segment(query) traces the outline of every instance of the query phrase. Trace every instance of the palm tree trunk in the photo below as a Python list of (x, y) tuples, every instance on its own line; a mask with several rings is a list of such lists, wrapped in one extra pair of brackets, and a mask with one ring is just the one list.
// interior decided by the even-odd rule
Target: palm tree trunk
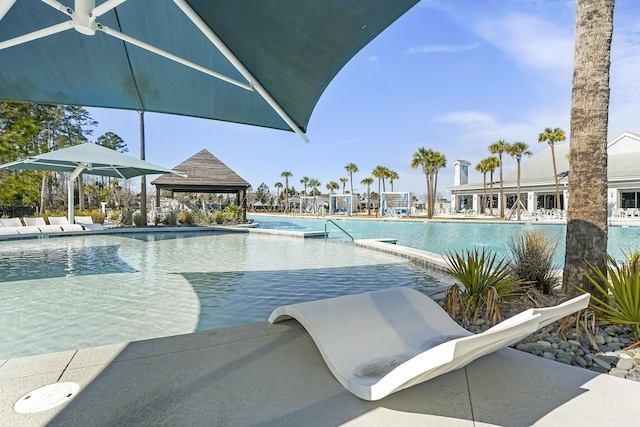
[(521, 215), (520, 208), (521, 204), (520, 193), (520, 159), (517, 159), (517, 197), (516, 201), (517, 217), (517, 221), (521, 221)]
[(489, 204), (490, 216), (493, 216), (493, 172), (490, 172), (490, 202)]
[(614, 0), (576, 0), (576, 31), (571, 116), (570, 173), (570, 190), (571, 198), (567, 213), (566, 252), (562, 288), (565, 293), (574, 292), (573, 286), (579, 286), (588, 291), (594, 290), (584, 275), (590, 272), (585, 261), (604, 270), (607, 247), (607, 130), (608, 124), (610, 53), (613, 25)]
[(555, 155), (554, 145), (551, 145), (551, 149), (552, 159), (554, 174), (555, 181), (556, 201), (556, 209), (563, 209), (560, 205), (559, 185), (558, 181), (557, 168), (556, 164)]
[(499, 194), (500, 199), (499, 202), (500, 218), (504, 219), (504, 207), (503, 184), (503, 172), (502, 155), (500, 155), (499, 158), (500, 165), (499, 166), (500, 183)]
[(483, 192), (482, 209), (481, 211), (484, 216), (486, 213), (486, 172), (484, 172), (483, 175)]
[(435, 207), (437, 190), (438, 170), (436, 169), (434, 173), (433, 180), (433, 186), (431, 206), (431, 219), (435, 214)]

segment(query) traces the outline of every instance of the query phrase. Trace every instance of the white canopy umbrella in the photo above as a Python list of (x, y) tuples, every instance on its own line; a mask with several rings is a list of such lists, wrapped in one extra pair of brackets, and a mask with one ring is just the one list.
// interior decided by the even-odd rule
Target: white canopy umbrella
[(143, 175), (171, 173), (184, 176), (184, 174), (169, 169), (116, 151), (96, 144), (86, 143), (46, 153), (1, 165), (0, 169), (6, 168), (13, 170), (47, 170), (70, 173), (68, 181), (68, 218), (70, 223), (74, 223), (74, 181), (80, 173), (126, 179)]

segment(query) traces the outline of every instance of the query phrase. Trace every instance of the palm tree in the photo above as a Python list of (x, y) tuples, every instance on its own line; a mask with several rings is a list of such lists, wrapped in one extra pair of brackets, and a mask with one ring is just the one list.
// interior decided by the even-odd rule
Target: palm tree
[(521, 160), (523, 155), (530, 157), (533, 153), (527, 148), (529, 148), (527, 144), (523, 142), (515, 142), (511, 144), (507, 144), (505, 152), (506, 151), (511, 157), (515, 157), (517, 162), (517, 195), (516, 200), (517, 220), (520, 221), (521, 219), (521, 211), (520, 207), (522, 206), (521, 202), (520, 187), (520, 172)]
[(376, 211), (376, 216), (379, 216), (379, 213), (381, 205), (381, 181), (383, 180), (387, 170), (389, 170), (385, 167), (380, 165), (377, 165), (372, 172), (373, 177), (377, 178), (378, 180), (378, 207)]
[(555, 153), (554, 146), (556, 142), (560, 142), (566, 140), (565, 134), (563, 130), (559, 128), (552, 129), (550, 128), (545, 128), (544, 132), (539, 134), (538, 138), (538, 142), (547, 142), (551, 149), (554, 176), (555, 182), (556, 200), (555, 207), (561, 210), (559, 187), (557, 169), (555, 157)]
[(360, 183), (367, 186), (367, 215), (369, 215), (370, 217), (371, 211), (371, 202), (370, 197), (371, 199), (370, 185), (374, 182), (374, 178), (368, 177), (363, 179), (362, 179)]
[(307, 186), (309, 182), (309, 178), (305, 176), (300, 180), (300, 183), (304, 185), (304, 195), (307, 195)]
[(483, 173), (483, 197), (481, 205), (482, 206), (481, 213), (486, 215), (486, 184), (487, 172), (489, 172), (488, 164), (487, 163), (487, 159), (483, 159), (476, 165), (475, 170)]
[(345, 166), (345, 168), (349, 175), (350, 185), (350, 192), (353, 196), (353, 173), (358, 172), (359, 170), (357, 166), (353, 163), (350, 163)]
[(312, 188), (311, 195), (314, 196), (320, 193), (320, 191), (316, 188), (321, 186), (321, 182), (318, 179), (312, 178), (308, 181), (309, 186)]
[(500, 183), (499, 197), (500, 215), (501, 218), (504, 218), (504, 205), (503, 182), (503, 154), (506, 150), (507, 143), (503, 140), (498, 140), (497, 142), (489, 146), (489, 151), (493, 154), (497, 154), (499, 159)]
[(495, 156), (491, 156), (485, 159), (488, 170), (490, 174), (490, 201), (489, 205), (490, 211), (489, 215), (493, 217), (493, 175), (495, 171), (498, 167), (500, 163), (499, 158)]
[(389, 171), (389, 175), (387, 177), (389, 180), (390, 185), (391, 183), (391, 192), (395, 191), (394, 190), (393, 186), (393, 182), (399, 178), (398, 172), (390, 170), (392, 171)]
[(277, 190), (276, 205), (278, 209), (279, 207), (280, 194), (280, 190), (283, 186), (283, 184), (281, 182), (277, 182), (274, 184), (274, 188), (275, 186)]
[(339, 184), (338, 183), (334, 181), (330, 181), (326, 186), (327, 190), (329, 190), (330, 194), (334, 194), (334, 190), (336, 190), (340, 188)]
[(285, 212), (288, 212), (289, 208), (289, 197), (288, 178), (289, 178), (293, 176), (292, 172), (288, 171), (285, 171), (281, 173), (281, 177), (284, 177), (285, 179)]
[(437, 194), (437, 189), (438, 173), (440, 169), (446, 167), (446, 156), (437, 151), (433, 153), (431, 161), (431, 166), (433, 175), (432, 184), (433, 185), (431, 205), (431, 218), (435, 212), (435, 205)]
[(571, 138), (570, 151), (570, 186), (571, 198), (567, 212), (566, 250), (562, 290), (567, 294), (574, 291), (574, 286), (579, 286), (588, 291), (595, 291), (584, 275), (589, 272), (586, 261), (602, 271), (606, 270), (607, 232), (607, 138), (609, 99), (610, 54), (613, 28), (614, 0), (576, 0), (576, 29), (570, 129)]
[(349, 178), (348, 178), (343, 177), (339, 179), (342, 184), (342, 193), (345, 194), (345, 186), (348, 181), (349, 183)]
[(418, 151), (414, 153), (411, 165), (414, 169), (421, 166), (426, 178), (427, 196), (427, 217), (432, 219), (435, 209), (435, 200), (437, 188), (437, 176), (439, 169), (440, 169), (446, 166), (446, 157), (439, 152), (421, 147)]

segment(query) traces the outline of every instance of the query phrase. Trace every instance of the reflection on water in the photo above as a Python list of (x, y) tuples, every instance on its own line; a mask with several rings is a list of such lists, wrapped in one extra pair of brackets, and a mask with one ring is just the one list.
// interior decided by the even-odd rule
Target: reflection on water
[(0, 359), (166, 336), (263, 320), (279, 305), (398, 286), (408, 286), (419, 289), (438, 287), (445, 276), (415, 266), (404, 259), (356, 247), (352, 243), (238, 233), (183, 233), (98, 234), (0, 242)]
[(431, 274), (408, 263), (401, 264), (381, 264), (362, 266), (285, 270), (208, 272), (182, 273), (183, 277), (191, 283), (200, 300), (200, 322), (197, 330), (205, 330), (242, 323), (266, 319), (275, 307), (318, 299), (378, 290), (398, 286), (405, 286), (417, 289), (432, 289), (442, 278)]
[(20, 249), (4, 248), (0, 252), (0, 282), (87, 275), (102, 274), (106, 272), (117, 273), (129, 273), (137, 271), (119, 257), (118, 252), (118, 246), (96, 246), (94, 247), (56, 247)]

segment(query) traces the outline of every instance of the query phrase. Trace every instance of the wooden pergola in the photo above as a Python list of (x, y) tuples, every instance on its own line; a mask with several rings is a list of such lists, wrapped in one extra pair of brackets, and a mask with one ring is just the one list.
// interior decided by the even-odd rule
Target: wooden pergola
[(164, 174), (152, 181), (151, 184), (156, 186), (156, 207), (160, 207), (160, 196), (161, 190), (171, 191), (172, 197), (175, 192), (194, 193), (238, 194), (237, 203), (244, 208), (243, 216), (246, 216), (246, 194), (250, 184), (207, 150), (204, 149), (172, 169), (184, 173), (186, 177), (170, 174)]

